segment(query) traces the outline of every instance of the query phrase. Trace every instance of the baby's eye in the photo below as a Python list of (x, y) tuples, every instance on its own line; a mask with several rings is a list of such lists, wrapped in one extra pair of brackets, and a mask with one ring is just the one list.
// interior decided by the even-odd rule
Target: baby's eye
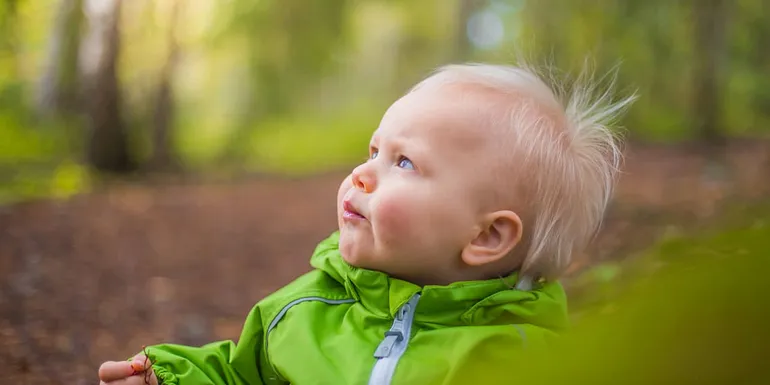
[(398, 163), (398, 167), (406, 169), (414, 170), (414, 166), (412, 162), (412, 161), (405, 157), (401, 157), (401, 158)]
[(370, 159), (372, 160), (376, 158), (377, 158), (378, 154), (378, 150), (376, 148), (372, 148), (370, 151)]

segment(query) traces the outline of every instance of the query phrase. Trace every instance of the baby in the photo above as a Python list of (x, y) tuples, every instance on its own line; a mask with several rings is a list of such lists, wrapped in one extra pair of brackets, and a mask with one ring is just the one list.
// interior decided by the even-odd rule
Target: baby
[(529, 68), (474, 64), (444, 66), (421, 82), (390, 107), (371, 138), (368, 160), (354, 169), (341, 184), (337, 198), (339, 230), (320, 243), (309, 260), (314, 269), (261, 301), (248, 314), (239, 342), (223, 341), (197, 347), (168, 344), (153, 346), (128, 361), (104, 362), (98, 373), (103, 384), (286, 384), (459, 384), (508, 382), (515, 374), (516, 354), (540, 352), (569, 325), (565, 294), (557, 280), (566, 270), (574, 252), (584, 248), (599, 226), (611, 193), (620, 159), (618, 143), (608, 125), (634, 97), (612, 102), (606, 92), (592, 100), (593, 86), (578, 86), (564, 99)]

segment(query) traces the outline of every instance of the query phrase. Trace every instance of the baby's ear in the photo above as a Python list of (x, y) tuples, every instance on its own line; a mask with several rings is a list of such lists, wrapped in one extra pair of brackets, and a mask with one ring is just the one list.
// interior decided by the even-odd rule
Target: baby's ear
[(498, 261), (507, 256), (520, 241), (522, 239), (523, 229), (522, 221), (518, 215), (512, 211), (504, 210), (495, 212), (486, 215), (482, 222), (478, 233), (475, 237), (464, 249), (461, 257), (464, 263), (471, 266), (478, 266)]

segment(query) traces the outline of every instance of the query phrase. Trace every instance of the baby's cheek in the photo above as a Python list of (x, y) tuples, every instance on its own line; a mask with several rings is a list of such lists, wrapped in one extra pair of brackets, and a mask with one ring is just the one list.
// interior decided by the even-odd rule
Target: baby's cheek
[(379, 201), (377, 207), (377, 214), (375, 226), (382, 243), (390, 243), (394, 241), (403, 241), (412, 232), (415, 222), (413, 216), (415, 210), (402, 200), (390, 199)]

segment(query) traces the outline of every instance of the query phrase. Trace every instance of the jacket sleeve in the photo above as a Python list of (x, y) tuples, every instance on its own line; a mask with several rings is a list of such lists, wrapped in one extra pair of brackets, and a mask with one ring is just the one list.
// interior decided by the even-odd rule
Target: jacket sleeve
[(246, 321), (238, 343), (230, 341), (219, 341), (198, 347), (194, 347), (174, 344), (163, 344), (147, 347), (147, 353), (152, 362), (152, 367), (158, 379), (159, 384), (166, 385), (266, 385), (265, 378), (274, 378), (272, 371), (263, 348), (264, 332), (259, 305), (253, 308)]

